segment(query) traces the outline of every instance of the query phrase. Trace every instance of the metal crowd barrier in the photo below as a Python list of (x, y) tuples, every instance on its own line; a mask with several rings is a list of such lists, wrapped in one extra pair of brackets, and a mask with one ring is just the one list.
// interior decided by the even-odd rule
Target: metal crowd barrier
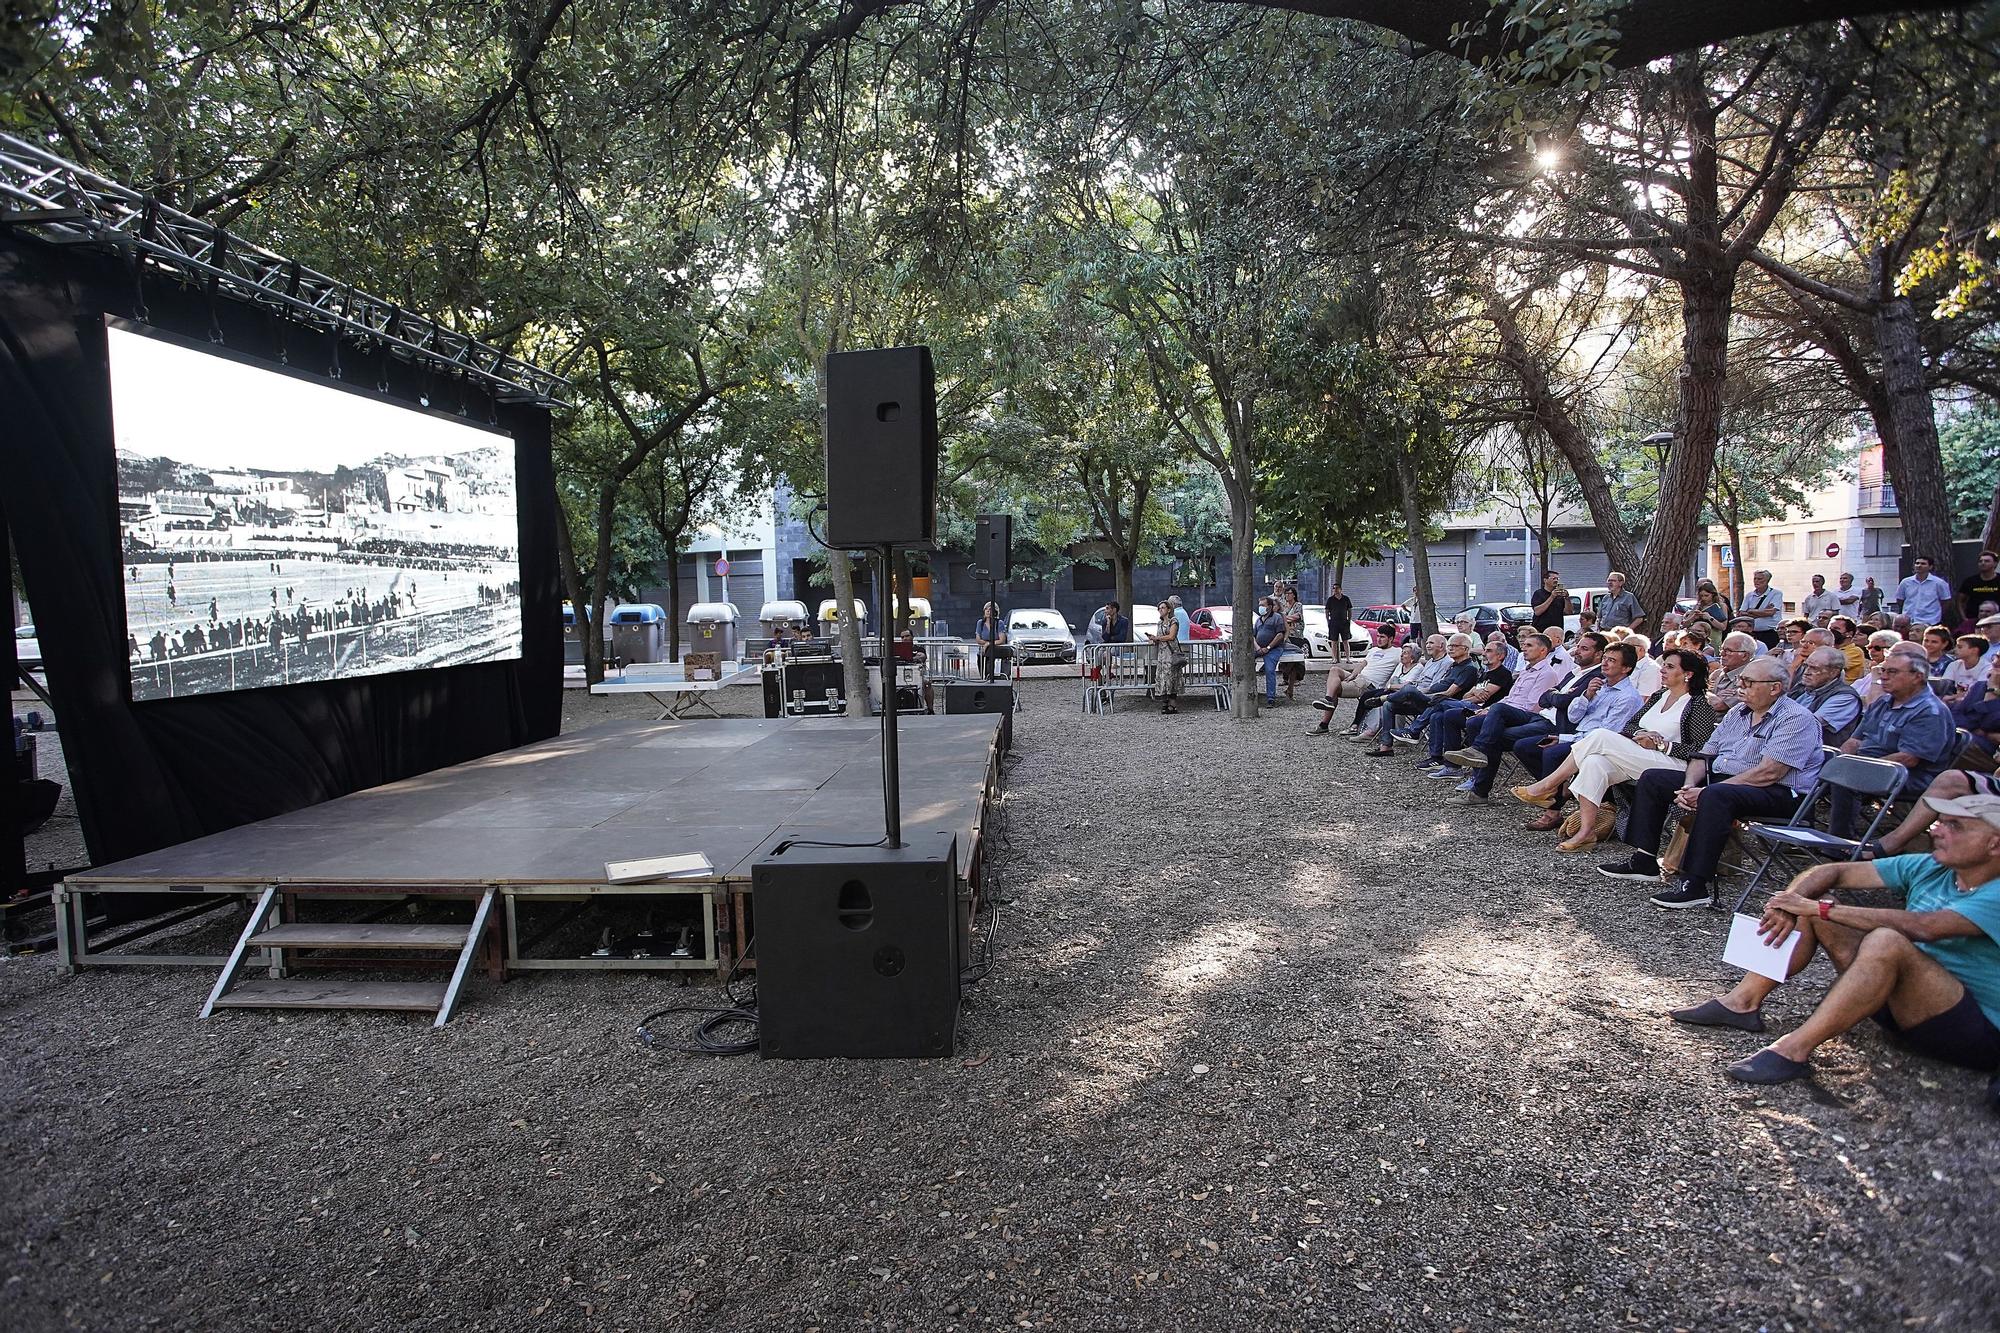
[[(1079, 665), (1082, 711), (1101, 714), (1113, 712), (1118, 695), (1129, 693), (1151, 698), (1158, 680), (1160, 647), (1151, 643), (1089, 644), (1080, 650)], [(1209, 692), (1219, 710), (1227, 710), (1233, 701), (1227, 642), (1199, 641), (1180, 645), (1185, 655), (1181, 687), (1182, 695)]]

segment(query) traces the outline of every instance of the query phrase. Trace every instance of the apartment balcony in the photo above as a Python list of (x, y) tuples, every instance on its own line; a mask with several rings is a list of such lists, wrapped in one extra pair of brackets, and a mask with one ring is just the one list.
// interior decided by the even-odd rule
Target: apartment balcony
[(1860, 515), (1896, 514), (1900, 511), (1893, 486), (1886, 483), (1863, 483), (1858, 488), (1858, 511)]

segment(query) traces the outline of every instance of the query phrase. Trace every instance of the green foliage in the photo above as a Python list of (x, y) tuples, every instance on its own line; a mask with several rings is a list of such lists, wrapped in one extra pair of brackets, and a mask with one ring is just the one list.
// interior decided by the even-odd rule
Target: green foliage
[(1941, 428), (1939, 441), (1945, 467), (1947, 491), (1955, 535), (1964, 538), (1979, 538), (2000, 486), (2000, 411), (1989, 402), (1957, 415)]

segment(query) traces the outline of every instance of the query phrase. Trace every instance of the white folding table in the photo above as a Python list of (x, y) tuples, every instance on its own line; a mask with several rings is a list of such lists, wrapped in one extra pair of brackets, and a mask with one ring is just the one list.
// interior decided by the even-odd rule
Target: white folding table
[(721, 716), (706, 697), (708, 693), (758, 678), (759, 670), (755, 663), (727, 662), (714, 679), (688, 679), (682, 667), (670, 664), (643, 664), (627, 667), (620, 677), (599, 682), (591, 687), (592, 694), (646, 693), (662, 706), (656, 720), (681, 720), (698, 707), (713, 717)]

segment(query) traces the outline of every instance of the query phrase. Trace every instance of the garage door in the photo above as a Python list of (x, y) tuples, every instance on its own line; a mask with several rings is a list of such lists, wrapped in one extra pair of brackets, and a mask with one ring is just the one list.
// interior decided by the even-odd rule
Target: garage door
[[(1468, 598), (1465, 576), (1465, 558), (1461, 555), (1440, 556), (1435, 554), (1429, 559), (1430, 575), (1440, 615), (1446, 618), (1467, 604)], [(1411, 576), (1409, 594), (1414, 595), (1414, 575)]]

